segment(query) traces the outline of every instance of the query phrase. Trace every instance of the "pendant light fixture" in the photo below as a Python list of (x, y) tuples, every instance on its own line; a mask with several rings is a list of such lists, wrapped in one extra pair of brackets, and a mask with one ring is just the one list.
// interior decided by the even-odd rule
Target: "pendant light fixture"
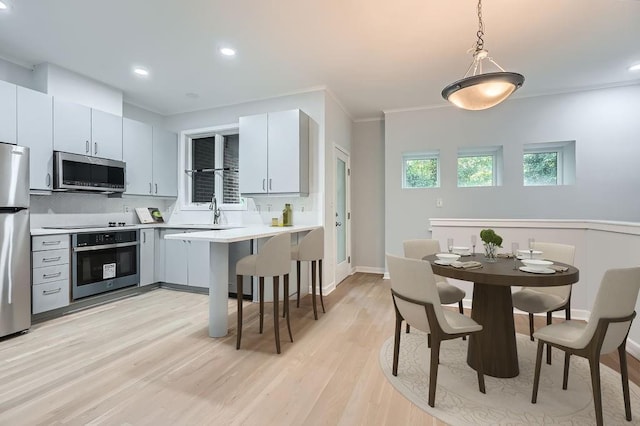
[[(524, 76), (517, 73), (507, 72), (488, 55), (488, 51), (484, 49), (484, 25), (482, 19), (482, 0), (478, 0), (477, 9), (479, 27), (477, 33), (477, 39), (473, 53), (473, 61), (462, 79), (445, 87), (442, 92), (442, 97), (460, 108), (468, 110), (481, 110), (493, 107), (505, 100), (524, 83)], [(487, 61), (494, 65), (500, 71), (483, 73), (483, 61)]]

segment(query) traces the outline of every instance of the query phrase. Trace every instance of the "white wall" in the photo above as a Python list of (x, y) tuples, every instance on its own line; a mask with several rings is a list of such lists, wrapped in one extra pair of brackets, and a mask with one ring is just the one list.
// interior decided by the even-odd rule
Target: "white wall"
[(31, 69), (14, 63), (4, 59), (0, 58), (0, 80), (6, 81), (14, 84), (32, 89), (34, 89), (33, 72)]
[(122, 112), (123, 117), (142, 122), (150, 124), (156, 127), (162, 128), (166, 128), (165, 123), (166, 117), (162, 115), (145, 109), (132, 104), (127, 103), (123, 103), (123, 107)]
[(52, 64), (44, 63), (37, 66), (34, 71), (34, 80), (37, 90), (47, 93), (57, 98), (71, 102), (80, 104), (116, 115), (122, 117), (123, 103), (123, 92), (108, 85)]
[[(337, 260), (335, 225), (335, 199), (336, 195), (335, 180), (335, 147), (338, 146), (344, 151), (351, 155), (352, 141), (352, 120), (332, 94), (327, 92), (325, 109), (326, 143), (323, 158), (319, 166), (324, 169), (325, 206), (324, 213), (325, 235), (325, 259), (331, 261), (325, 262), (324, 271), (329, 288), (334, 284), (340, 283), (333, 283), (335, 275), (335, 267)], [(347, 253), (353, 251), (348, 249)], [(351, 224), (355, 221), (351, 220)]]
[(352, 171), (353, 255), (353, 264), (358, 271), (371, 272), (384, 272), (385, 259), (384, 244), (385, 177), (384, 172), (384, 120), (357, 122), (353, 124), (353, 138), (351, 163)]
[[(453, 107), (390, 113), (385, 114), (385, 251), (392, 253), (402, 253), (401, 242), (406, 239), (429, 236), (428, 219), (432, 217), (593, 219), (635, 221), (640, 218), (640, 198), (636, 196), (639, 180), (637, 161), (640, 157), (640, 121), (637, 117), (640, 106), (640, 86), (631, 86), (567, 94), (510, 100), (495, 108), (483, 111), (463, 111)], [(563, 141), (576, 140), (576, 185), (553, 187), (522, 187), (522, 152), (524, 143)], [(457, 188), (456, 160), (458, 147), (503, 145), (504, 173), (502, 186), (485, 188)], [(401, 153), (440, 149), (441, 189), (401, 189)], [(442, 198), (445, 206), (436, 209), (435, 198)]]

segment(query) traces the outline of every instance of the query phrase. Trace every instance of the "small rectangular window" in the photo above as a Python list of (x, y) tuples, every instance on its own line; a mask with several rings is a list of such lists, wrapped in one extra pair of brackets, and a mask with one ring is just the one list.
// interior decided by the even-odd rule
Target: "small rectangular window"
[(529, 144), (524, 144), (523, 161), (523, 182), (524, 186), (553, 186), (571, 184), (575, 179), (575, 146), (574, 142), (566, 142), (561, 143), (551, 143)]
[[(211, 169), (215, 168), (215, 137), (196, 138), (192, 139), (191, 148), (191, 158), (192, 160), (191, 169), (195, 170), (206, 169)], [(215, 177), (213, 173), (193, 173), (192, 184), (192, 202), (197, 203), (206, 203), (211, 201), (215, 185)]]
[(461, 149), (458, 153), (458, 162), (457, 166), (458, 178), (458, 187), (477, 187), (496, 186), (498, 183), (498, 162), (501, 155), (501, 147), (490, 147), (492, 148), (470, 149)]
[(435, 152), (434, 153), (416, 154), (409, 154), (403, 155), (403, 188), (435, 188), (440, 186), (439, 177), (439, 153)]

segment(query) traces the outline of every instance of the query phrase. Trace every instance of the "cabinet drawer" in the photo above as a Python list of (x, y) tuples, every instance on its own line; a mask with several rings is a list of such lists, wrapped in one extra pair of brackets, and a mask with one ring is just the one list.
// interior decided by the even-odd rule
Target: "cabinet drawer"
[(43, 251), (33, 252), (32, 257), (32, 267), (37, 268), (65, 264), (69, 263), (69, 249), (59, 249), (57, 250), (49, 250)]
[(33, 314), (35, 314), (51, 310), (69, 305), (69, 284), (68, 280), (62, 280), (53, 282), (33, 285), (32, 292)]
[(64, 264), (60, 265), (50, 266), (39, 268), (33, 268), (33, 285), (63, 280), (69, 280), (69, 264)]
[(32, 238), (32, 251), (53, 250), (65, 248), (69, 248), (69, 234), (62, 234), (60, 235), (54, 235), (36, 236)]

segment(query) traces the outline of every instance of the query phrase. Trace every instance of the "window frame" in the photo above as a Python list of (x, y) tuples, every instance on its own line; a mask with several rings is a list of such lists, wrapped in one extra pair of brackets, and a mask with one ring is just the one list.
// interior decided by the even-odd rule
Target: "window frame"
[[(192, 173), (188, 172), (192, 167), (192, 145), (193, 139), (211, 137), (215, 137), (215, 167), (223, 167), (218, 165), (224, 158), (224, 140), (223, 136), (239, 134), (239, 123), (195, 129), (186, 130), (181, 132), (180, 148), (179, 155), (179, 164), (185, 167), (179, 171), (179, 198), (180, 210), (189, 211), (209, 211), (211, 202), (193, 202), (192, 197)], [(221, 203), (221, 199), (218, 199), (218, 207), (222, 210), (232, 211), (233, 210), (246, 210), (247, 206), (245, 198), (241, 196), (240, 203), (232, 204), (228, 204)], [(216, 193), (221, 193), (223, 184), (222, 175), (216, 173), (216, 177), (214, 186)]]
[[(456, 182), (457, 188), (487, 188), (501, 186), (502, 182), (502, 164), (503, 152), (502, 154), (503, 146), (491, 146), (489, 147), (459, 148), (457, 153), (456, 162)], [(490, 185), (464, 186), (460, 186), (459, 173), (459, 158), (469, 158), (471, 157), (492, 157), (492, 177)]]
[[(526, 187), (541, 187), (548, 186), (552, 187), (570, 185), (575, 182), (575, 141), (569, 141), (565, 142), (535, 143), (524, 144), (522, 155), (522, 184)], [(533, 185), (525, 183), (524, 166), (524, 155), (529, 154), (543, 154), (546, 153), (556, 153), (557, 157), (557, 165), (556, 184)]]
[[(424, 189), (441, 188), (441, 177), (440, 154), (439, 149), (435, 151), (419, 152), (402, 153), (402, 175), (401, 188), (410, 190), (417, 189)], [(407, 169), (407, 162), (412, 160), (436, 160), (436, 184), (433, 186), (415, 187), (407, 185), (407, 177), (406, 173)]]

